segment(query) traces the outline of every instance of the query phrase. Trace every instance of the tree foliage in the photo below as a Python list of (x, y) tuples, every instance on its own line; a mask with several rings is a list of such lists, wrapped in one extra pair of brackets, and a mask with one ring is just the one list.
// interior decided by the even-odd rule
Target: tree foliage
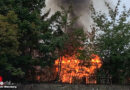
[(0, 55), (7, 54), (7, 55), (10, 54), (18, 54), (18, 45), (19, 47), (18, 37), (17, 32), (18, 34), (18, 28), (16, 23), (15, 25), (15, 20), (17, 20), (17, 18), (16, 14), (12, 11), (10, 11), (7, 15), (7, 16), (0, 15), (0, 48), (1, 46), (0, 50), (0, 52), (1, 50)]
[[(54, 60), (53, 57), (55, 56), (50, 55), (53, 51), (56, 46), (51, 45), (55, 43), (52, 42), (53, 40), (57, 39), (53, 33), (53, 29), (51, 28), (50, 28), (52, 23), (56, 20), (59, 15), (59, 14), (56, 13), (51, 19), (45, 20), (45, 19), (49, 13), (50, 12), (45, 13), (42, 17), (41, 13), (41, 9), (45, 7), (45, 0), (1, 0), (0, 3), (0, 67), (2, 71), (0, 71), (0, 74), (8, 80), (14, 79), (14, 80), (18, 81), (22, 79), (23, 79), (27, 80), (29, 72), (35, 65), (46, 66), (44, 65), (49, 65)], [(47, 47), (42, 47), (46, 45), (45, 44), (46, 43), (40, 43), (40, 41), (44, 41), (48, 42), (51, 41), (51, 42), (52, 43), (48, 43)], [(42, 63), (44, 62), (49, 62), (47, 63)], [(44, 44), (44, 45), (40, 45), (43, 44)]]
[(130, 47), (130, 24), (128, 19), (129, 19), (130, 14), (130, 10), (127, 10), (125, 6), (123, 8), (125, 9), (121, 12), (119, 12), (120, 0), (119, 0), (115, 8), (116, 9), (111, 8), (109, 4), (107, 2), (106, 5), (108, 8), (109, 13), (108, 14), (104, 14), (100, 12), (95, 12), (94, 8), (93, 10), (92, 8), (92, 18), (96, 26), (95, 27), (98, 33), (103, 33), (99, 35), (97, 39), (97, 44), (98, 48), (97, 52), (102, 56), (103, 62), (103, 66), (101, 72), (103, 75), (103, 72), (107, 74), (108, 75), (112, 76), (113, 83), (123, 83), (127, 81), (130, 76), (129, 69), (128, 71), (129, 66), (128, 65), (129, 61), (128, 61), (130, 57), (130, 51), (129, 53)]

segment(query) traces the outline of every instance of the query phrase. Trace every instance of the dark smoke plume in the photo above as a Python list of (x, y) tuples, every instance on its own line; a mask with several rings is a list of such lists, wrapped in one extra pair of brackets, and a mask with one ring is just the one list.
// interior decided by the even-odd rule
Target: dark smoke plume
[(83, 20), (88, 21), (87, 19), (88, 19), (89, 12), (89, 8), (91, 0), (53, 0), (53, 4), (54, 2), (56, 6), (61, 7), (61, 6), (65, 8), (68, 8), (71, 4), (72, 6), (73, 12), (72, 10), (71, 15), (72, 19), (74, 17), (79, 17), (77, 25), (78, 26), (84, 27), (82, 20), (83, 22)]
[(89, 4), (91, 0), (55, 0), (58, 6), (59, 5), (64, 7), (68, 7), (71, 3), (72, 4), (74, 11), (78, 13), (77, 14), (83, 11), (85, 10), (83, 9), (88, 9)]
[[(92, 23), (92, 21), (90, 17), (91, 17), (90, 14), (90, 10), (89, 8), (91, 4), (93, 4), (96, 10), (97, 8), (98, 12), (100, 10), (104, 12), (108, 11), (107, 10), (107, 8), (105, 6), (104, 1), (106, 0), (46, 0), (47, 7), (50, 8), (51, 8), (51, 12), (52, 14), (57, 11), (61, 9), (60, 7), (62, 6), (63, 7), (66, 9), (71, 5), (72, 5), (73, 13), (72, 11), (71, 16), (72, 18), (76, 16), (77, 17), (79, 17), (78, 21), (76, 22), (78, 22), (78, 26), (79, 26), (83, 27), (85, 31), (86, 31), (90, 30), (90, 26)], [(112, 0), (108, 0), (110, 1)]]

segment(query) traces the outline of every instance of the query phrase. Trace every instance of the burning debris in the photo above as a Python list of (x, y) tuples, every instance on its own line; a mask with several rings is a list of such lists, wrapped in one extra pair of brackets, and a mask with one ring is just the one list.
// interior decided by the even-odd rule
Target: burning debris
[[(87, 62), (77, 59), (76, 56), (76, 55), (65, 57), (64, 56), (60, 58), (62, 60), (57, 59), (55, 62), (56, 70), (57, 73), (60, 72), (59, 75), (59, 81), (60, 79), (62, 83), (80, 83), (85, 82), (87, 84), (96, 84), (96, 80), (94, 76), (93, 78), (93, 76), (95, 72), (95, 70), (99, 69), (102, 65), (102, 62), (99, 56), (94, 54), (93, 53), (91, 57), (93, 58), (89, 61), (91, 62)], [(86, 65), (89, 63), (91, 64), (87, 67)]]

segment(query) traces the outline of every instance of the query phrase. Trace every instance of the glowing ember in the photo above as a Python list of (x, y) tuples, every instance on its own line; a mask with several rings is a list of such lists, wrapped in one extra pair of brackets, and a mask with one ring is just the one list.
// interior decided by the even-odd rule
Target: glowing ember
[[(64, 56), (60, 58), (60, 62), (61, 61), (60, 63), (58, 58), (55, 62), (56, 70), (57, 73), (60, 72), (59, 75), (59, 79), (64, 83), (73, 83), (77, 81), (78, 81), (78, 83), (82, 82), (83, 80), (83, 78), (87, 85), (88, 84), (92, 84), (96, 83), (96, 79), (90, 78), (94, 73), (96, 69), (99, 69), (102, 65), (102, 61), (101, 63), (100, 57), (94, 54), (92, 54), (92, 59), (90, 61), (90, 66), (86, 67), (88, 66), (85, 66), (85, 64), (88, 64), (88, 62), (86, 63), (85, 61), (79, 60), (77, 59), (75, 55), (74, 55), (70, 57), (64, 57)], [(59, 68), (60, 65), (60, 70)]]

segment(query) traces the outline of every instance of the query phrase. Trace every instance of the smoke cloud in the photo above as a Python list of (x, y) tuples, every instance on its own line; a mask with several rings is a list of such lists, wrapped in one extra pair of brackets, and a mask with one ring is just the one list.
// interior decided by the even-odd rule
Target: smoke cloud
[(65, 8), (68, 8), (71, 4), (73, 8), (73, 16), (75, 16), (79, 17), (78, 21), (77, 21), (80, 26), (84, 28), (85, 31), (90, 31), (90, 25), (92, 24), (91, 15), (90, 17), (90, 12), (89, 8), (92, 3), (93, 3), (94, 6), (97, 11), (100, 11), (107, 12), (107, 9), (104, 2), (106, 0), (46, 0), (46, 2), (47, 8), (51, 8), (51, 13), (49, 14), (52, 14), (56, 12), (57, 11), (59, 11), (61, 6)]

